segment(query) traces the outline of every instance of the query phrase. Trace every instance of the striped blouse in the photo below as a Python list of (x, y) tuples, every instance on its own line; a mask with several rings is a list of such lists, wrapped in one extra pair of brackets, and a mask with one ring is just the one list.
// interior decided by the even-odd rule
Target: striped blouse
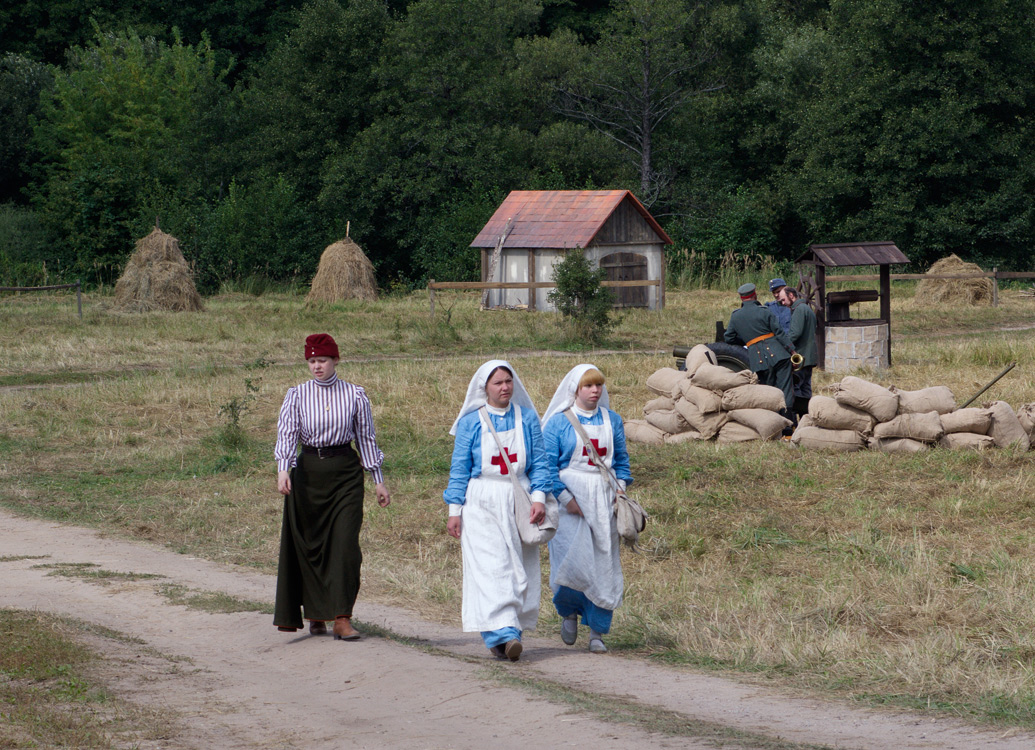
[(370, 402), (361, 386), (338, 379), (336, 372), (326, 381), (312, 380), (288, 389), (278, 420), (278, 436), (274, 453), (278, 471), (288, 470), (296, 464), (298, 443), (315, 447), (326, 447), (342, 445), (355, 441), (363, 468), (371, 472), (374, 483), (384, 482), (382, 470), (384, 455), (377, 445)]

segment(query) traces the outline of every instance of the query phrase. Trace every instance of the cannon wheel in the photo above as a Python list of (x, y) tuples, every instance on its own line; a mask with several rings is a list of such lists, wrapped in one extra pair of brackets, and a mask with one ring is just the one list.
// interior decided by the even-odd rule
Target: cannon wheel
[(744, 347), (731, 345), (724, 342), (712, 342), (705, 345), (715, 353), (717, 364), (735, 372), (749, 369), (749, 362), (746, 349)]

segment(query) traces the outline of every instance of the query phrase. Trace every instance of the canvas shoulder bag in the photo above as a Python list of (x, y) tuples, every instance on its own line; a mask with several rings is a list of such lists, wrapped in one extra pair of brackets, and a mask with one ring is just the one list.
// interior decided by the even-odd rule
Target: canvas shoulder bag
[(529, 546), (545, 545), (556, 534), (559, 512), (559, 505), (551, 493), (546, 496), (546, 515), (543, 521), (538, 524), (531, 523), (530, 519), (532, 504), (531, 497), (518, 478), (508, 455), (485, 407), (479, 410), (496, 442), (504, 461), (514, 489), (515, 521), (522, 543)]
[(564, 413), (591, 454), (591, 461), (597, 467), (605, 481), (611, 486), (615, 493), (615, 503), (614, 512), (619, 535), (628, 545), (635, 548), (639, 533), (645, 529), (648, 516), (640, 504), (629, 496), (622, 488), (613, 470), (604, 462), (593, 443), (588, 437), (577, 417), (569, 407)]

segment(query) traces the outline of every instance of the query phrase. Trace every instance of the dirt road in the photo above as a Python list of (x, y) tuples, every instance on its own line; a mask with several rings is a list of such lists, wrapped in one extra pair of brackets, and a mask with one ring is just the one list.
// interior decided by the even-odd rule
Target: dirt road
[[(974, 730), (956, 722), (896, 712), (878, 712), (815, 699), (798, 698), (712, 676), (564, 647), (552, 632), (526, 638), (526, 653), (517, 665), (489, 660), (476, 635), (421, 620), (413, 613), (360, 600), (355, 618), (420, 642), (416, 646), (374, 636), (349, 644), (324, 637), (278, 633), (267, 614), (211, 614), (173, 604), (158, 592), (158, 582), (264, 602), (273, 601), (274, 578), (177, 554), (151, 545), (106, 538), (95, 531), (22, 518), (0, 510), (0, 606), (64, 614), (141, 639), (144, 645), (106, 640), (113, 690), (136, 704), (161, 708), (175, 717), (166, 737), (141, 742), (140, 748), (388, 748), (525, 749), (529, 747), (658, 748), (785, 748), (824, 747), (868, 749), (1027, 750), (1035, 746), (1032, 735)], [(160, 575), (164, 578), (103, 583), (49, 574), (53, 570), (38, 565), (87, 562), (115, 572)], [(629, 705), (632, 724), (603, 720), (620, 705)]]

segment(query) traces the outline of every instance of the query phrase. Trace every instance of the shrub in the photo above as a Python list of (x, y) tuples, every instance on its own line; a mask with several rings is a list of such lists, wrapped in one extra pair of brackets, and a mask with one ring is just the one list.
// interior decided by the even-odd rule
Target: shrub
[(600, 340), (617, 325), (618, 321), (613, 315), (615, 294), (601, 285), (606, 273), (603, 269), (593, 269), (581, 248), (574, 248), (554, 267), (553, 280), (557, 288), (548, 294), (548, 298), (571, 325), (577, 337), (585, 341), (595, 342)]

